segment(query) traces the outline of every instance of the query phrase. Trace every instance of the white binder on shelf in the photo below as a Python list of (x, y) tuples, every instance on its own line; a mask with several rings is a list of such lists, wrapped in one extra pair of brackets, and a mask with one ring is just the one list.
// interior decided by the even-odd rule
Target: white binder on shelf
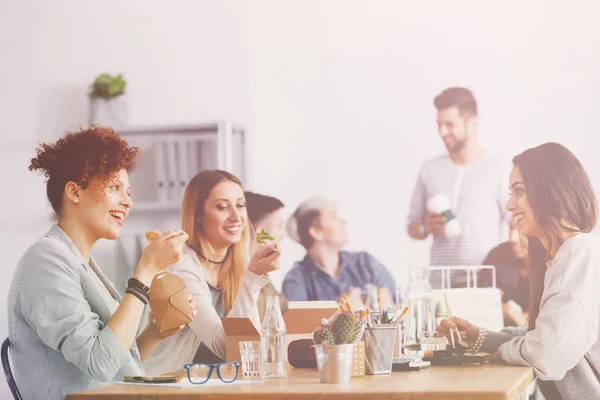
[(180, 202), (180, 199), (178, 195), (178, 184), (177, 186), (178, 179), (177, 174), (178, 162), (175, 155), (175, 142), (167, 140), (165, 140), (162, 144), (165, 150), (166, 157), (165, 168), (166, 166), (167, 189), (167, 199), (170, 204), (176, 204)]
[(185, 143), (185, 151), (187, 156), (187, 160), (186, 165), (188, 173), (188, 177), (187, 181), (189, 182), (199, 171), (198, 164), (198, 157), (197, 140), (187, 140)]
[(155, 141), (153, 145), (155, 152), (155, 164), (156, 182), (158, 197), (158, 202), (162, 204), (167, 204), (169, 200), (167, 193), (167, 179), (166, 172), (165, 154), (162, 141)]
[(183, 197), (187, 184), (191, 177), (189, 172), (188, 149), (188, 141), (184, 140), (180, 140), (174, 143), (176, 149), (175, 153), (178, 161), (177, 166), (177, 193), (179, 199), (183, 199)]

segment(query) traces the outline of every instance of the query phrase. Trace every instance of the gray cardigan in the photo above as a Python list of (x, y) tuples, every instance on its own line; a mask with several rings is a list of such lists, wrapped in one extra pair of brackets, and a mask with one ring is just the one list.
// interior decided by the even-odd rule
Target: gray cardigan
[(490, 352), (498, 351), (503, 360), (511, 364), (531, 366), (541, 381), (540, 386), (544, 395), (548, 400), (559, 399), (600, 399), (600, 291), (598, 287), (600, 280), (600, 237), (593, 234), (581, 233), (565, 241), (558, 251), (553, 261), (548, 264), (539, 314), (534, 329), (519, 337), (504, 333), (490, 333), (482, 350)]
[(103, 275), (93, 260), (88, 265), (70, 239), (58, 226), (54, 225), (47, 234), (28, 248), (18, 263), (9, 291), (8, 306), (9, 335), (15, 376), (19, 389), (25, 399), (63, 399), (67, 394), (93, 388), (112, 380), (119, 380), (126, 375), (143, 375), (139, 352), (135, 344), (130, 351), (126, 351), (106, 324), (115, 311), (121, 298), (107, 278)]

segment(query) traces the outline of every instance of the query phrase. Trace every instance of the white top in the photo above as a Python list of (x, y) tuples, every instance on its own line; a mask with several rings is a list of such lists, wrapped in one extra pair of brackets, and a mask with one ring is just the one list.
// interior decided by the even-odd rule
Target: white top
[(593, 234), (581, 233), (565, 241), (548, 267), (545, 277), (544, 286), (539, 315), (536, 321), (536, 327), (524, 336), (513, 339), (498, 347), (502, 357), (507, 363), (531, 366), (542, 381), (553, 381), (560, 395), (566, 399), (600, 399), (600, 340), (599, 336), (600, 318), (600, 291), (598, 287), (600, 280), (600, 237)]
[(456, 165), (447, 154), (427, 161), (423, 166), (418, 177), (413, 194), (408, 220), (408, 224), (417, 221), (423, 221), (427, 213), (427, 202), (429, 198), (441, 194), (445, 195), (450, 201), (452, 211), (462, 228), (462, 235), (452, 238), (434, 237), (431, 249), (431, 265), (436, 266), (465, 265), (480, 265), (490, 250), (506, 239), (502, 237), (510, 215), (506, 210), (508, 195), (510, 164), (503, 162), (497, 157), (486, 155), (481, 159), (466, 165)]
[[(163, 340), (143, 363), (146, 374), (155, 375), (181, 370), (185, 364), (191, 363), (201, 342), (205, 344), (214, 354), (225, 360), (226, 337), (221, 319), (213, 306), (211, 293), (196, 253), (189, 246), (184, 246), (182, 256), (179, 261), (168, 268), (169, 271), (183, 279), (188, 293), (192, 295), (195, 302), (197, 313), (192, 322), (179, 332)], [(256, 306), (260, 291), (268, 282), (268, 278), (246, 271), (237, 297), (227, 317), (245, 317), (250, 319), (260, 332), (260, 324), (258, 310)]]

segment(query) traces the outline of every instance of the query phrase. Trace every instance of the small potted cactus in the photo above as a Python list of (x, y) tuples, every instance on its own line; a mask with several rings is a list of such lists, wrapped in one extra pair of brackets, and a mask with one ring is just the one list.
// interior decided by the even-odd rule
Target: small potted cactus
[(128, 110), (124, 95), (127, 83), (121, 74), (114, 76), (107, 74), (100, 74), (91, 85), (91, 89), (89, 93), (90, 101), (90, 123), (98, 123), (115, 127), (120, 127), (125, 126), (128, 118)]
[(332, 324), (325, 324), (314, 331), (313, 336), (318, 367), (320, 374), (320, 379), (322, 383), (349, 383), (351, 375), (353, 354), (355, 344), (361, 339), (364, 328), (364, 324), (352, 313), (342, 313), (337, 316)]

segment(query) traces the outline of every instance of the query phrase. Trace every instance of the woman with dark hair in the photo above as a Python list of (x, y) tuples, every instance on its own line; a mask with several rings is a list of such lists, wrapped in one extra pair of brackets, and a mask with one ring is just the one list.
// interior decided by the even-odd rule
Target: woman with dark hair
[(182, 231), (169, 231), (152, 241), (145, 249), (124, 296), (120, 296), (91, 256), (92, 248), (98, 239), (116, 240), (132, 205), (128, 176), (134, 165), (140, 149), (131, 146), (110, 128), (94, 125), (84, 130), (68, 134), (53, 144), (41, 144), (28, 169), (42, 171), (46, 177), (47, 196), (58, 220), (46, 234), (27, 249), (16, 268), (9, 292), (8, 305), (9, 336), (19, 390), (24, 398), (63, 399), (67, 394), (97, 387), (102, 383), (121, 379), (127, 375), (144, 375), (141, 362), (162, 339), (152, 323), (136, 338), (153, 276), (178, 259), (187, 234)]
[(564, 146), (554, 143), (547, 143), (526, 151), (515, 157), (509, 185), (511, 194), (507, 207), (517, 221), (517, 228), (529, 240), (530, 296), (530, 308), (528, 332), (522, 337), (513, 337), (509, 334), (489, 332), (459, 318), (445, 319), (437, 329), (448, 336), (456, 325), (473, 352), (480, 351), (492, 353), (490, 360), (501, 360), (513, 364), (531, 366), (540, 380), (540, 387), (546, 399), (600, 399), (600, 290), (596, 287), (600, 279), (600, 237), (590, 233), (597, 222), (597, 202), (588, 177), (578, 159)]
[(190, 324), (180, 331), (162, 342), (143, 364), (149, 374), (160, 374), (178, 370), (191, 361), (211, 363), (225, 360), (226, 335), (220, 318), (227, 317), (248, 317), (258, 329), (260, 324), (256, 305), (260, 290), (268, 282), (267, 273), (277, 268), (280, 254), (276, 246), (271, 244), (251, 255), (251, 234), (243, 188), (238, 178), (228, 172), (219, 170), (204, 170), (193, 177), (189, 183), (184, 194), (181, 213), (182, 228), (189, 234), (181, 259), (168, 270), (181, 277), (197, 305), (198, 313)]

